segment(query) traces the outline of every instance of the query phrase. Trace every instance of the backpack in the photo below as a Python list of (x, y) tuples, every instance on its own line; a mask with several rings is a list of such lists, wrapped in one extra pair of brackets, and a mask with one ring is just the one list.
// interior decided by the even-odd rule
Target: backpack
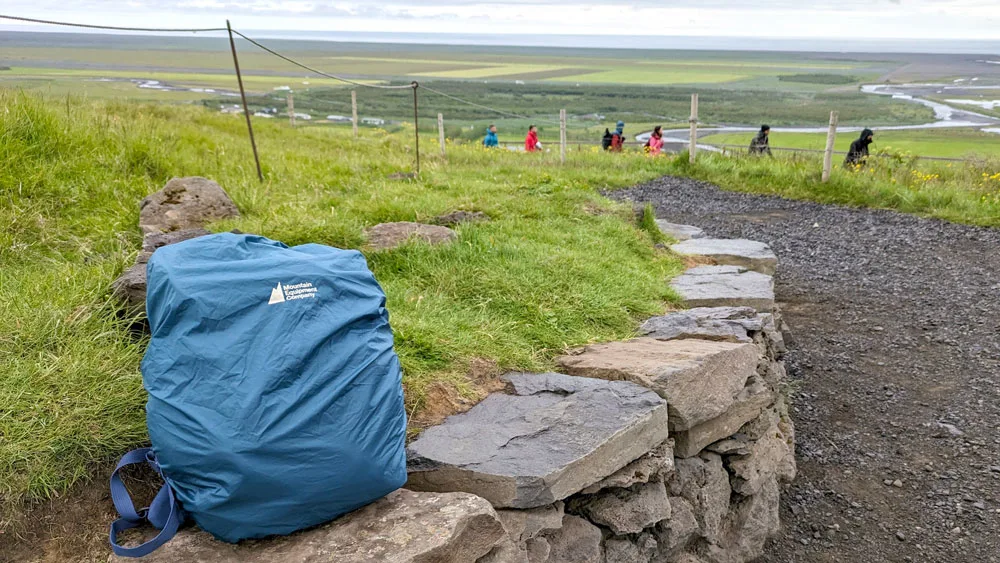
[[(112, 497), (121, 517), (111, 525), (110, 539), (115, 554), (139, 558), (168, 541), (185, 517), (226, 543), (291, 532), (323, 523), (375, 501), (403, 485), (407, 478), (404, 448), (406, 425), (399, 360), (395, 354), (384, 294), (360, 253), (313, 244), (292, 247), (258, 236), (224, 233), (197, 238), (157, 249), (148, 263), (147, 314), (152, 335), (140, 369), (148, 392), (147, 423), (152, 446), (128, 453), (110, 478)], [(166, 482), (148, 509), (136, 511), (118, 473), (122, 467), (137, 463), (150, 465)], [(162, 531), (153, 540), (135, 548), (118, 546), (117, 533), (148, 523)]]
[(616, 132), (612, 135), (611, 146), (611, 151), (621, 151), (623, 147), (624, 141), (624, 137)]
[(613, 140), (613, 136), (608, 128), (606, 128), (605, 132), (602, 138), (602, 146), (603, 150), (608, 150), (611, 148)]

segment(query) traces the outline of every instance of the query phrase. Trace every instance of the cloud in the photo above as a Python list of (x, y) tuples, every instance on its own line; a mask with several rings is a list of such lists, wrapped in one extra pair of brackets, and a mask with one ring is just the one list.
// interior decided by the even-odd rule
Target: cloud
[(750, 37), (930, 38), (993, 39), (1000, 19), (1000, 4), (994, 0), (641, 0), (491, 0), (383, 0), (376, 2), (353, 0), (128, 0), (4, 0), (3, 12), (52, 19), (76, 19), (90, 23), (128, 25), (153, 19), (158, 25), (191, 26), (228, 18), (248, 29), (480, 33), (679, 35)]

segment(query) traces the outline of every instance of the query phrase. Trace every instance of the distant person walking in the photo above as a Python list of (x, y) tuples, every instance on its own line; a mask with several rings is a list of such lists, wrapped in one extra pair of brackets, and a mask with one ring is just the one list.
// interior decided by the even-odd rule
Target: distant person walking
[(773, 156), (769, 144), (769, 138), (770, 126), (765, 124), (761, 126), (761, 128), (756, 137), (750, 142), (749, 153), (752, 155), (761, 155), (766, 154), (769, 156)]
[(497, 133), (497, 129), (495, 125), (491, 124), (488, 128), (486, 135), (483, 140), (483, 146), (486, 148), (495, 148), (499, 146), (498, 138)]
[(662, 127), (658, 125), (656, 126), (651, 134), (646, 146), (648, 149), (648, 154), (652, 156), (657, 156), (661, 154), (664, 145)]
[(617, 122), (615, 133), (613, 133), (607, 128), (602, 139), (602, 146), (604, 150), (616, 152), (621, 152), (624, 144), (624, 128), (625, 124), (622, 120)]
[(862, 132), (860, 137), (851, 144), (845, 160), (845, 166), (854, 165), (864, 165), (869, 155), (869, 145), (873, 143), (873, 131), (866, 127)]
[(538, 139), (537, 130), (535, 125), (530, 125), (525, 141), (525, 151), (532, 152), (541, 151), (542, 146)]

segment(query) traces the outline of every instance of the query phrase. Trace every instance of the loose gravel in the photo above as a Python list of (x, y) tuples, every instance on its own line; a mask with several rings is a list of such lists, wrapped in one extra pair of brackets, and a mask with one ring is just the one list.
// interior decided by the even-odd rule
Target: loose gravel
[(822, 562), (890, 562), (991, 563), (1000, 561), (1000, 231), (919, 218), (884, 210), (855, 209), (724, 191), (713, 185), (682, 178), (666, 177), (631, 189), (608, 194), (613, 198), (653, 204), (659, 218), (704, 228), (708, 236), (753, 239), (769, 243), (778, 256), (777, 296), (791, 331), (789, 358), (797, 437), (798, 479), (784, 490), (782, 502), (783, 531), (760, 561), (779, 563)]

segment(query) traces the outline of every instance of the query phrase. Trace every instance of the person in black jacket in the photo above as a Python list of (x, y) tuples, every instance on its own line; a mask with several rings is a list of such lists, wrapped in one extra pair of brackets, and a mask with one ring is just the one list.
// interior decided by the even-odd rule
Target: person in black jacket
[(863, 165), (869, 155), (869, 146), (873, 141), (873, 131), (867, 128), (862, 131), (860, 138), (855, 141), (851, 144), (845, 161), (845, 165)]
[(765, 124), (761, 126), (760, 130), (756, 137), (750, 142), (749, 153), (752, 155), (759, 155), (766, 154), (769, 156), (773, 156), (769, 145), (769, 136), (770, 126)]

